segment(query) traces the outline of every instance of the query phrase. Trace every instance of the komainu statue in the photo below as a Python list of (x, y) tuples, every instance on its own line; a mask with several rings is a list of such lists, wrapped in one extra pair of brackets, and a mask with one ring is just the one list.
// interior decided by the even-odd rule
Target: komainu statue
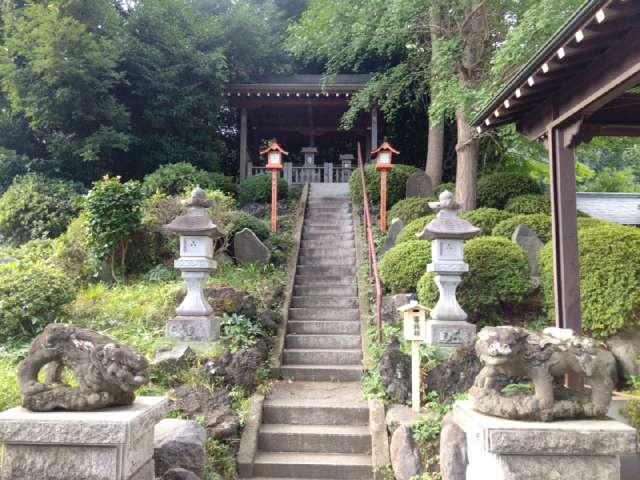
[[(577, 336), (570, 329), (548, 328), (540, 335), (518, 327), (486, 327), (480, 331), (476, 345), (476, 352), (483, 366), (468, 394), (474, 409), (485, 414), (512, 419), (547, 421), (572, 418), (604, 416), (607, 412), (611, 399), (615, 375), (615, 359), (611, 353), (597, 346), (593, 339)], [(588, 386), (584, 390), (578, 391), (563, 387), (564, 376), (570, 372), (582, 376)]]
[[(59, 409), (82, 411), (114, 406), (130, 405), (135, 399), (134, 391), (149, 381), (147, 360), (130, 347), (119, 344), (108, 337), (86, 329), (60, 324), (50, 324), (34, 340), (27, 356), (18, 366), (18, 378), (22, 406), (32, 411), (44, 411)], [(65, 368), (72, 374), (78, 384), (74, 387), (63, 383), (62, 374)], [(43, 370), (42, 383), (38, 381), (38, 373)]]

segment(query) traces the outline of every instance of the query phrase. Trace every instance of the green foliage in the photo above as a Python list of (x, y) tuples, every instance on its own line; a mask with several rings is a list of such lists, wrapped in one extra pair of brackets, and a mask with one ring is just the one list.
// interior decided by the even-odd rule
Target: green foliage
[(65, 308), (74, 298), (75, 290), (72, 283), (61, 270), (41, 261), (32, 262), (28, 261), (19, 261), (0, 266), (0, 341), (5, 342), (10, 338), (28, 339), (40, 332), (47, 324), (66, 318)]
[(455, 194), (455, 183), (451, 182), (440, 183), (437, 187), (434, 188), (434, 196), (437, 197), (446, 190), (450, 191), (453, 194)]
[[(238, 187), (238, 199), (241, 206), (251, 203), (271, 203), (272, 181), (272, 177), (270, 173), (266, 173), (247, 178), (241, 182)], [(283, 178), (278, 177), (278, 199), (286, 199), (288, 192), (288, 184)]]
[(435, 219), (435, 215), (428, 215), (423, 217), (418, 218), (409, 223), (402, 229), (398, 235), (396, 241), (396, 245), (410, 240), (417, 240), (416, 235), (420, 233), (426, 226), (429, 223), (434, 219)]
[(421, 276), (426, 270), (427, 263), (431, 260), (431, 246), (429, 241), (417, 240), (411, 240), (398, 244), (386, 252), (379, 264), (380, 277), (386, 289), (393, 294), (398, 293), (415, 291), (416, 285)]
[[(464, 257), (469, 266), (469, 274), (464, 276), (458, 288), (458, 299), (462, 307), (474, 321), (491, 322), (499, 321), (503, 312), (515, 309), (523, 302), (531, 291), (529, 265), (525, 254), (522, 249), (507, 239), (496, 237), (479, 237), (466, 242), (464, 249)], [(420, 279), (417, 288), (419, 301), (427, 306), (434, 305), (438, 297), (438, 290), (431, 273), (425, 273)]]
[(198, 185), (203, 189), (220, 190), (226, 193), (235, 193), (235, 187), (231, 178), (218, 173), (208, 172), (196, 167), (190, 163), (184, 162), (162, 165), (154, 172), (144, 177), (143, 184), (143, 190), (146, 196), (155, 193), (159, 193), (167, 195), (178, 195), (191, 191), (194, 187)]
[(497, 224), (493, 230), (491, 235), (504, 237), (511, 239), (512, 235), (519, 224), (524, 224), (533, 230), (544, 244), (551, 239), (551, 220), (548, 214), (532, 214), (530, 215), (516, 215)]
[(404, 225), (406, 225), (416, 219), (432, 213), (431, 209), (429, 207), (428, 203), (436, 200), (433, 198), (411, 197), (399, 201), (392, 206), (388, 213), (387, 218), (391, 220), (395, 218), (400, 218)]
[(251, 319), (243, 315), (234, 314), (230, 315), (224, 314), (221, 323), (221, 335), (227, 345), (234, 351), (246, 348), (250, 348), (263, 341), (269, 337), (269, 333), (261, 323), (255, 319)]
[(245, 228), (248, 228), (254, 232), (259, 239), (266, 240), (270, 234), (269, 228), (265, 222), (248, 213), (241, 211), (234, 211), (229, 216), (227, 222), (224, 227), (225, 234), (232, 236)]
[(508, 212), (492, 208), (483, 207), (463, 213), (461, 217), (469, 221), (473, 225), (481, 229), (482, 231), (482, 235), (490, 235), (495, 226), (499, 223), (510, 218), (512, 215)]
[(515, 197), (509, 200), (505, 207), (505, 211), (518, 215), (541, 214), (551, 215), (551, 201), (548, 195), (538, 194), (529, 194)]
[[(406, 183), (409, 176), (420, 170), (415, 167), (408, 165), (396, 164), (393, 169), (388, 172), (387, 179), (387, 197), (388, 207), (393, 205), (405, 198), (406, 190)], [(374, 164), (367, 164), (365, 167), (365, 182), (369, 202), (373, 205), (380, 203), (380, 175)], [(362, 202), (362, 185), (359, 169), (355, 169), (352, 174), (349, 180), (349, 184), (352, 200), (358, 204)]]
[(115, 260), (116, 250), (120, 250), (122, 267), (126, 266), (125, 261), (127, 245), (131, 236), (140, 228), (142, 216), (142, 204), (143, 198), (140, 183), (133, 181), (122, 183), (118, 177), (114, 178), (105, 177), (100, 181), (95, 182), (86, 199), (87, 227), (90, 247), (95, 256), (101, 260), (110, 257), (112, 274), (115, 280)]
[(24, 163), (26, 163), (24, 158), (15, 154), (15, 152), (6, 151), (0, 146), (0, 195), (2, 195), (12, 183), (15, 177), (29, 173)]
[(286, 283), (285, 276), (285, 272), (283, 268), (270, 265), (262, 265), (255, 263), (247, 265), (238, 265), (230, 264), (220, 265), (214, 273), (208, 284), (210, 286), (230, 286), (239, 290), (245, 291), (255, 298), (257, 301), (259, 308), (269, 308), (278, 307), (280, 300), (279, 295), (281, 295)]
[(507, 173), (496, 173), (483, 176), (479, 178), (477, 188), (477, 194), (478, 204), (483, 207), (487, 207), (503, 209), (509, 200), (515, 197), (527, 194), (543, 194), (542, 187), (532, 178), (526, 175), (505, 172)]
[(68, 276), (78, 284), (87, 283), (92, 273), (92, 266), (90, 260), (90, 251), (88, 241), (86, 234), (87, 218), (86, 213), (84, 212), (71, 221), (65, 233), (53, 241), (51, 254), (49, 261), (61, 268)]
[[(578, 246), (580, 270), (580, 290), (582, 317), (582, 324), (585, 332), (597, 338), (605, 339), (626, 328), (634, 328), (639, 324), (640, 314), (640, 267), (637, 262), (630, 261), (640, 250), (640, 231), (635, 228), (611, 224), (605, 226), (582, 229), (578, 232)], [(543, 292), (549, 318), (554, 317), (553, 269), (552, 246), (549, 242), (540, 253), (540, 261)]]
[(78, 186), (69, 182), (47, 178), (38, 174), (28, 174), (15, 178), (12, 184), (0, 199), (0, 239), (15, 244), (23, 243), (36, 238), (53, 238), (63, 233), (71, 220), (80, 209), (80, 198), (78, 194)]
[(17, 364), (26, 352), (26, 348), (9, 349), (4, 346), (0, 348), (0, 381), (3, 387), (0, 391), (0, 408), (2, 411), (20, 404), (20, 394), (17, 379)]
[(599, 219), (591, 217), (578, 217), (577, 222), (577, 226), (578, 230), (584, 230), (590, 228), (607, 226), (608, 225), (612, 225), (612, 223)]
[(593, 177), (584, 183), (579, 189), (583, 191), (600, 192), (640, 192), (640, 185), (635, 177), (636, 173), (632, 167), (627, 167), (617, 170), (610, 167), (606, 167)]

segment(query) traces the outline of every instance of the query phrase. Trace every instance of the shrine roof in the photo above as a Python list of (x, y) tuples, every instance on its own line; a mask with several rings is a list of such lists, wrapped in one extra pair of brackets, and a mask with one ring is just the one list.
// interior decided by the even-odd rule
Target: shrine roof
[(225, 89), (225, 95), (229, 97), (234, 96), (257, 94), (263, 94), (268, 96), (272, 94), (284, 97), (300, 94), (315, 94), (319, 95), (338, 94), (350, 94), (363, 89), (372, 76), (371, 74), (341, 74), (330, 76), (307, 74), (296, 74), (285, 76), (269, 76), (259, 77), (242, 82), (228, 84)]

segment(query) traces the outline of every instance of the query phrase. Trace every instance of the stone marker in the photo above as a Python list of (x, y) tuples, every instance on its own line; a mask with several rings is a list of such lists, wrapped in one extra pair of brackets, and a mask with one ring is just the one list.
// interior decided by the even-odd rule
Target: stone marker
[(527, 257), (530, 269), (530, 274), (532, 283), (536, 288), (540, 283), (540, 276), (538, 260), (538, 256), (543, 244), (535, 232), (527, 226), (523, 224), (519, 224), (516, 228), (512, 236), (512, 241), (521, 247), (524, 251)]
[(162, 476), (169, 470), (173, 468), (183, 468), (191, 471), (199, 476), (203, 477), (206, 460), (205, 449), (207, 434), (204, 428), (195, 421), (169, 418), (161, 421), (155, 426), (154, 441), (154, 452), (155, 472), (156, 476)]
[(400, 232), (404, 226), (403, 222), (398, 218), (394, 218), (388, 230), (386, 238), (380, 251), (380, 255), (383, 255), (396, 244), (397, 237)]
[(246, 228), (234, 235), (234, 251), (235, 257), (240, 264), (247, 264), (255, 262), (269, 263), (271, 256), (270, 251), (250, 229)]
[(433, 188), (431, 179), (425, 172), (419, 171), (410, 175), (406, 183), (406, 197), (431, 197), (433, 194)]
[(466, 473), (466, 480), (485, 480), (489, 479), (512, 480), (551, 479), (574, 480), (620, 480), (620, 456), (636, 454), (638, 447), (638, 433), (631, 427), (610, 419), (573, 420), (550, 422), (529, 422), (493, 417), (474, 411), (469, 401), (456, 401), (453, 411), (453, 421), (466, 433), (469, 464)]
[(197, 358), (196, 354), (191, 347), (185, 344), (174, 346), (168, 349), (158, 351), (155, 356), (151, 364), (153, 366), (169, 370), (173, 370), (193, 364)]
[(23, 480), (45, 479), (50, 480), (154, 480), (154, 426), (167, 412), (167, 400), (163, 397), (138, 397), (132, 405), (95, 411), (75, 412), (62, 411), (34, 412), (18, 407), (0, 413), (0, 440), (3, 444), (3, 454), (0, 479)]
[(420, 449), (413, 437), (410, 426), (399, 426), (392, 435), (390, 446), (390, 454), (391, 462), (396, 480), (408, 480), (413, 477), (420, 476), (423, 472), (423, 467), (420, 454)]

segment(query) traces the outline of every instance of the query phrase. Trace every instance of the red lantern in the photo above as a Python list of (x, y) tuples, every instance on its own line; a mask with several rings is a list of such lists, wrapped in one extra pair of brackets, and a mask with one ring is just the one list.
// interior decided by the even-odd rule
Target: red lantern
[(394, 154), (399, 154), (400, 152), (396, 150), (385, 140), (376, 150), (372, 151), (371, 155), (376, 155), (376, 170), (380, 172), (380, 178), (381, 182), (380, 191), (380, 198), (381, 202), (380, 207), (380, 230), (385, 233), (387, 229), (386, 208), (387, 210), (387, 172), (393, 168), (392, 159)]
[(272, 191), (271, 214), (271, 228), (272, 232), (276, 232), (277, 228), (277, 202), (278, 194), (277, 187), (279, 172), (283, 167), (282, 156), (288, 154), (277, 142), (274, 138), (266, 149), (260, 151), (260, 155), (267, 155), (267, 163), (265, 168), (272, 172)]

